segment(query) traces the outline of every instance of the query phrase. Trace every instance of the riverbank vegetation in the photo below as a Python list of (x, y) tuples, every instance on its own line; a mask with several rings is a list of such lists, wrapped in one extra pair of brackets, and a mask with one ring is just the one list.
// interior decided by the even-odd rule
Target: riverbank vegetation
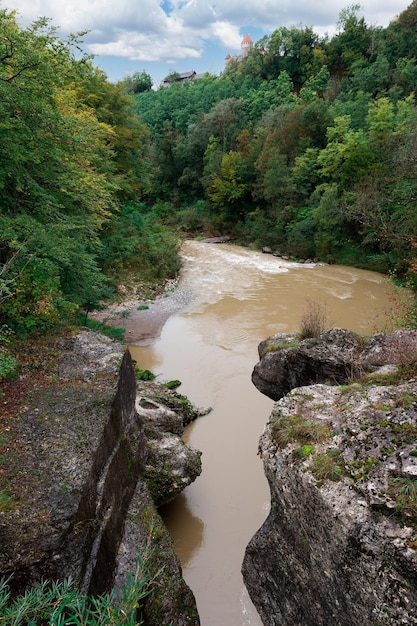
[(280, 27), (256, 43), (246, 58), (231, 58), (220, 77), (207, 74), (184, 84), (174, 72), (169, 86), (151, 90), (151, 78), (143, 71), (113, 85), (82, 51), (82, 34), (63, 41), (47, 19), (42, 18), (26, 29), (19, 27), (14, 12), (0, 11), (0, 323), (19, 335), (47, 330), (83, 309), (87, 312), (115, 293), (118, 284), (131, 274), (148, 286), (178, 272), (181, 236), (230, 235), (237, 242), (300, 258), (315, 258), (332, 263), (349, 264), (390, 273), (416, 288), (417, 200), (415, 151), (417, 143), (415, 90), (417, 86), (417, 36), (413, 27), (417, 8), (416, 0), (385, 28), (367, 25), (356, 4), (341, 11), (337, 33), (331, 38), (318, 36), (311, 27)]

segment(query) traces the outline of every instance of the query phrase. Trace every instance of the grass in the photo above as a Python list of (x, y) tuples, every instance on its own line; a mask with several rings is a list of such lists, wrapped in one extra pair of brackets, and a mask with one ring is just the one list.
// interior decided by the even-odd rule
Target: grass
[(327, 304), (319, 301), (308, 300), (307, 303), (306, 308), (302, 316), (300, 324), (299, 338), (302, 340), (304, 339), (318, 337), (328, 326), (328, 309)]
[(272, 426), (272, 437), (275, 443), (278, 447), (282, 448), (292, 442), (296, 442), (305, 445), (321, 442), (330, 437), (332, 433), (328, 427), (320, 421), (311, 419), (306, 419), (304, 416), (297, 414), (287, 416), (283, 415), (276, 416)]
[(394, 477), (389, 480), (389, 494), (397, 504), (398, 510), (401, 513), (412, 517), (417, 518), (417, 479), (413, 479), (408, 477)]
[(89, 329), (103, 334), (117, 341), (124, 341), (125, 330), (124, 328), (114, 327), (108, 326), (98, 321), (90, 319), (83, 314), (79, 316), (78, 320), (78, 324), (85, 327), (89, 328)]
[(312, 458), (310, 469), (314, 476), (319, 481), (327, 480), (336, 481), (341, 480), (344, 474), (344, 464), (339, 449), (330, 449), (325, 452), (315, 454)]
[(267, 354), (267, 353), (274, 352), (289, 348), (297, 347), (299, 344), (299, 340), (287, 340), (283, 339), (279, 339), (274, 342), (270, 344), (262, 351), (261, 358)]
[(152, 579), (149, 572), (150, 549), (146, 546), (144, 554), (138, 556), (136, 570), (128, 574), (126, 583), (119, 594), (115, 590), (97, 597), (90, 597), (78, 590), (74, 580), (69, 578), (61, 582), (53, 582), (42, 581), (29, 589), (22, 595), (12, 600), (9, 585), (10, 579), (0, 579), (0, 625), (28, 626), (38, 624), (48, 624), (52, 626), (136, 626), (144, 624), (140, 615), (144, 600), (152, 592), (152, 586), (160, 572)]

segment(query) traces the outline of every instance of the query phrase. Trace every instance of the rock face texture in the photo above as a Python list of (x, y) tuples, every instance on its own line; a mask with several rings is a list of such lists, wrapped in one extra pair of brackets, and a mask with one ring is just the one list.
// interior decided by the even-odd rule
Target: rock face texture
[[(323, 340), (324, 372), (329, 362), (329, 339), (338, 336), (337, 345), (345, 334), (339, 357), (344, 354), (348, 366), (362, 373), (362, 381), (346, 384), (344, 376), (340, 385), (315, 384), (293, 388), (276, 403), (260, 440), (259, 451), (271, 492), (271, 509), (266, 521), (247, 546), (242, 570), (246, 586), (264, 624), (270, 626), (326, 626), (333, 623), (342, 626), (417, 625), (417, 383), (415, 379), (395, 384), (388, 384), (393, 374), (384, 375), (381, 366), (410, 359), (415, 349), (415, 333), (400, 332), (389, 337), (376, 336), (365, 346), (356, 346), (351, 333), (337, 329), (323, 335), (313, 343), (314, 353), (319, 352)], [(309, 339), (301, 348), (295, 347), (293, 352), (301, 354), (302, 370), (312, 343)], [(363, 371), (373, 372), (370, 379), (381, 383), (376, 385), (364, 377)], [(343, 371), (343, 358), (336, 360), (336, 371)], [(285, 353), (292, 348), (285, 348), (281, 362), (292, 362)], [(279, 378), (277, 395), (282, 394), (282, 382)], [(337, 384), (337, 375), (329, 379)]]
[[(41, 578), (62, 579), (70, 575), (79, 581), (82, 588), (92, 594), (101, 594), (114, 586), (121, 587), (128, 573), (135, 571), (138, 553), (146, 555), (151, 577), (155, 577), (155, 583), (144, 607), (142, 619), (148, 624), (198, 625), (199, 620), (193, 595), (182, 578), (180, 564), (173, 550), (172, 542), (156, 510), (154, 501), (144, 478), (146, 470), (152, 471), (160, 502), (166, 502), (201, 473), (200, 453), (186, 446), (181, 440), (183, 417), (162, 403), (164, 398), (175, 404), (178, 395), (165, 389), (159, 394), (158, 419), (151, 418), (140, 404), (145, 404), (143, 383), (138, 387), (131, 356), (120, 345), (94, 333), (83, 331), (76, 336), (65, 341), (55, 383), (46, 389), (34, 390), (21, 419), (20, 438), (22, 453), (19, 463), (20, 479), (25, 486), (15, 507), (0, 515), (0, 575), (12, 576), (10, 586), (15, 593), (20, 592)], [(161, 459), (153, 440), (147, 437), (147, 429), (157, 438), (171, 441), (170, 453)]]
[(252, 375), (252, 382), (261, 392), (274, 400), (278, 400), (295, 387), (317, 383), (341, 384), (361, 375), (362, 373), (375, 371), (380, 366), (399, 363), (417, 350), (417, 331), (397, 331), (388, 337), (382, 334), (375, 335), (365, 347), (363, 337), (344, 329), (334, 328), (324, 332), (317, 338), (307, 339), (301, 342), (297, 340), (296, 335), (285, 335), (279, 334), (269, 338), (259, 345), (260, 361), (255, 365)]

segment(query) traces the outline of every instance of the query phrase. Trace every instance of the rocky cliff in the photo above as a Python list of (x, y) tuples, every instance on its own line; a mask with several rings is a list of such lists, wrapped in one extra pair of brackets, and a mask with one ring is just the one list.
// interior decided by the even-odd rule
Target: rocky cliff
[(14, 432), (14, 491), (17, 495), (11, 509), (0, 514), (0, 575), (11, 576), (11, 588), (16, 594), (41, 578), (60, 580), (69, 576), (78, 580), (81, 588), (93, 594), (100, 594), (114, 587), (121, 588), (129, 572), (135, 572), (138, 553), (146, 555), (150, 576), (156, 580), (144, 608), (143, 618), (146, 624), (198, 625), (199, 620), (193, 595), (182, 578), (180, 564), (173, 550), (172, 542), (154, 506), (169, 501), (201, 473), (200, 453), (186, 446), (181, 440), (185, 410), (189, 420), (192, 409), (180, 396), (160, 385), (138, 383), (130, 355), (121, 345), (94, 333), (82, 331), (62, 343), (56, 370), (47, 387), (34, 386), (21, 412), (19, 423)]
[(300, 626), (363, 626), (417, 624), (417, 380), (406, 376), (415, 373), (417, 334), (412, 331), (400, 331), (390, 336), (377, 335), (368, 342), (348, 331), (333, 329), (317, 338), (298, 342), (294, 336), (275, 336), (260, 345), (260, 361), (255, 367), (253, 379), (262, 391), (277, 401), (260, 440), (259, 450), (271, 491), (271, 509), (266, 521), (247, 546), (242, 571), (250, 595), (265, 625)]

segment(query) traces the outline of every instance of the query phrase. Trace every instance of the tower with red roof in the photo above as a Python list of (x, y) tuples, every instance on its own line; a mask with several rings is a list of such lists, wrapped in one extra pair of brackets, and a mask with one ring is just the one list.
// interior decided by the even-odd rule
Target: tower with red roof
[(241, 45), (242, 58), (246, 58), (253, 47), (253, 42), (251, 38), (247, 33), (242, 40)]

